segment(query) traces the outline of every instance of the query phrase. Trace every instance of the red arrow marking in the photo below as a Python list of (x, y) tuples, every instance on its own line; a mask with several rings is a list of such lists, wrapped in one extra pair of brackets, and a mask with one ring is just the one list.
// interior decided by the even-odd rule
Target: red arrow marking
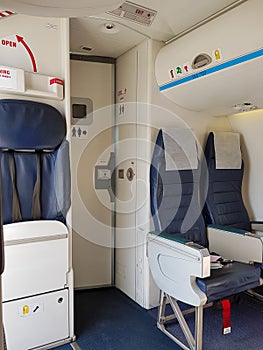
[(37, 72), (37, 68), (35, 59), (33, 53), (27, 44), (24, 40), (24, 38), (18, 35), (16, 35), (16, 36), (18, 43), (20, 43), (24, 46), (28, 53), (30, 57), (32, 62), (33, 70), (35, 72)]

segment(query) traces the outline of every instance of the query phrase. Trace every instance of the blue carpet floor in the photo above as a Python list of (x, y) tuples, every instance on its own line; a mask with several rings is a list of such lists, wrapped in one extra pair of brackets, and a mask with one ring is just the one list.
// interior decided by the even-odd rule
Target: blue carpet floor
[[(156, 349), (161, 350), (180, 349), (175, 344), (156, 328), (156, 321), (143, 309), (118, 290), (114, 288), (106, 288), (95, 290), (79, 291), (75, 293), (75, 330), (77, 338), (77, 343), (82, 350), (152, 350)], [(59, 347), (55, 350), (72, 350), (69, 344)]]
[[(106, 289), (92, 290), (76, 292), (75, 301), (75, 327), (77, 338), (77, 342), (81, 350), (135, 350), (139, 349), (148, 350), (180, 350), (178, 346), (160, 331), (156, 328), (156, 309), (148, 311), (144, 310), (115, 288), (108, 288)], [(232, 326), (232, 334), (222, 336), (222, 320), (221, 316), (222, 312), (219, 308), (213, 307), (206, 309), (204, 313), (204, 333), (203, 350), (263, 350), (263, 344), (262, 336), (263, 332), (263, 304), (245, 295), (241, 295), (238, 305), (237, 303), (232, 304), (231, 316)], [(72, 350), (69, 344), (59, 347), (55, 350)], [(173, 332), (178, 332), (178, 325), (175, 321), (170, 327)], [(193, 328), (193, 315), (188, 315), (189, 322)]]

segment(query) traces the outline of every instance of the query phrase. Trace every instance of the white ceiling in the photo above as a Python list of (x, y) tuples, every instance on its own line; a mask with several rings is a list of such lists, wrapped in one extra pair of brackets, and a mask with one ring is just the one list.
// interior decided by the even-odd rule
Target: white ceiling
[(119, 0), (73, 0), (75, 1), (69, 0), (11, 0), (13, 1), (5, 0), (1, 0), (0, 5), (3, 10), (10, 10), (21, 14), (25, 14), (38, 16), (61, 17), (77, 17), (79, 16), (95, 14), (101, 11), (107, 11), (114, 6), (118, 6), (123, 1)]
[[(71, 52), (85, 53), (80, 47), (85, 46), (92, 48), (92, 51), (88, 54), (95, 55), (113, 57), (117, 57), (147, 37), (158, 40), (165, 41), (211, 15), (228, 6), (236, 2), (232, 0), (140, 0), (135, 0), (137, 4), (156, 10), (157, 14), (151, 26), (149, 27), (104, 13), (95, 16), (71, 19)], [(106, 31), (104, 25), (112, 22), (115, 26), (113, 33)]]
[[(212, 15), (233, 3), (245, 1), (246, 0), (133, 0), (132, 1), (138, 4), (157, 11), (157, 14), (150, 27), (130, 21), (126, 19), (116, 17), (104, 12), (107, 10), (115, 9), (125, 0), (26, 0), (0, 0), (0, 11), (7, 10), (33, 15), (53, 16), (64, 17), (76, 17), (70, 19), (70, 35), (71, 33), (70, 48), (71, 52), (93, 55), (112, 57), (117, 57), (140, 42), (147, 37), (158, 40), (165, 41), (187, 29), (202, 20)], [(110, 31), (105, 28), (105, 24), (113, 24), (114, 28)], [(83, 51), (82, 46), (92, 48), (91, 52)]]

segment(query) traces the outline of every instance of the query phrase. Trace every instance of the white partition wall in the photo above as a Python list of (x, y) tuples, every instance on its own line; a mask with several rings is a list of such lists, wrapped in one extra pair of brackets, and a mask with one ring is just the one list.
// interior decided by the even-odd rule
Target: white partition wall
[[(138, 65), (137, 67), (138, 54), (135, 49), (118, 59), (116, 68), (117, 70), (117, 99), (116, 120), (118, 128), (117, 158), (116, 177), (116, 261), (115, 272), (116, 280), (116, 286), (122, 290), (134, 300), (137, 300), (136, 295), (136, 255), (135, 257), (136, 238), (134, 232), (136, 225), (136, 194), (137, 175), (132, 175), (132, 173), (137, 174), (136, 143), (137, 127), (136, 128), (137, 118), (137, 108), (136, 103), (132, 104), (127, 104), (127, 102), (132, 102), (137, 100), (137, 83)], [(127, 174), (128, 168), (130, 173), (130, 178), (128, 179)]]
[[(72, 180), (72, 212), (73, 240), (73, 264), (75, 271), (75, 288), (86, 288), (107, 286), (112, 284), (113, 277), (113, 220), (113, 202), (107, 189), (110, 184), (113, 169), (108, 168), (109, 163), (114, 162), (113, 155), (114, 147), (113, 134), (114, 108), (113, 104), (114, 92), (114, 65), (110, 63), (105, 63), (71, 60), (71, 158)], [(83, 108), (86, 113), (81, 114)]]

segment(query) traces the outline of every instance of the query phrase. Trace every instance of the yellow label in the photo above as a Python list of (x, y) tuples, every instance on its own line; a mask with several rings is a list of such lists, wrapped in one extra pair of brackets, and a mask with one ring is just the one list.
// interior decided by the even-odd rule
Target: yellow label
[(29, 306), (28, 305), (24, 305), (22, 310), (23, 314), (24, 315), (30, 314), (29, 313)]
[(220, 60), (221, 58), (220, 52), (218, 49), (214, 51), (215, 58), (216, 60)]

